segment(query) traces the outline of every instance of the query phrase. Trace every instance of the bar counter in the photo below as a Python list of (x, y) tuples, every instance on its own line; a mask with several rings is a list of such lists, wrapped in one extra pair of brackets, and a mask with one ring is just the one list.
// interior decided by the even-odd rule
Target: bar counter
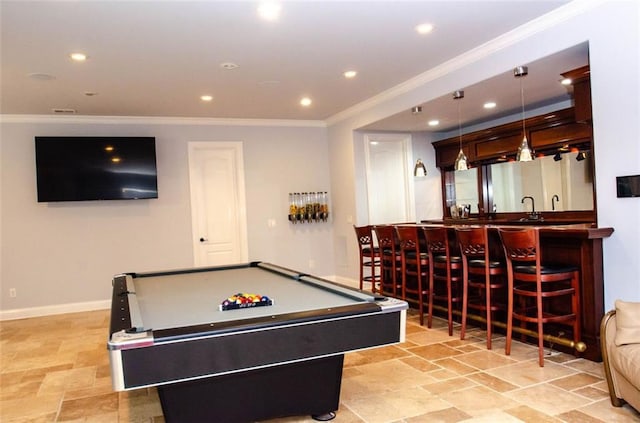
[[(426, 221), (416, 224), (420, 226), (444, 226), (449, 228), (453, 231), (456, 227), (485, 226), (489, 229), (489, 241), (491, 251), (497, 255), (504, 256), (497, 228), (515, 228), (534, 227), (539, 229), (543, 261), (577, 266), (580, 273), (580, 294), (581, 308), (580, 315), (582, 328), (581, 339), (586, 345), (586, 350), (578, 355), (584, 358), (594, 361), (601, 361), (599, 325), (604, 313), (603, 239), (612, 235), (614, 229), (607, 227), (598, 227), (593, 224), (586, 223), (576, 224), (535, 224), (538, 222), (503, 222), (482, 223), (478, 220), (470, 219), (461, 219), (454, 221)], [(558, 331), (551, 327), (549, 334), (556, 336), (560, 335)], [(556, 348), (568, 352), (574, 352), (566, 348)], [(455, 233), (450, 239), (455, 240)]]

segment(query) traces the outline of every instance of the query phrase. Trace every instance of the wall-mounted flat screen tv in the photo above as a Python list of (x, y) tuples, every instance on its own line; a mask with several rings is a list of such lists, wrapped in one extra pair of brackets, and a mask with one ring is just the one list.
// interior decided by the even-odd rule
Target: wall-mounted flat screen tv
[(158, 198), (155, 137), (82, 137), (36, 136), (35, 141), (36, 171), (37, 177), (37, 202), (139, 199)]

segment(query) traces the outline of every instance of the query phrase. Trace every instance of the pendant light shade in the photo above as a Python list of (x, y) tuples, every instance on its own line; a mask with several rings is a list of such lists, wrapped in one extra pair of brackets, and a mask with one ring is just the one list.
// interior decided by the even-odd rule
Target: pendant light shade
[[(458, 103), (458, 112), (459, 134), (459, 145), (460, 149), (456, 159), (454, 163), (454, 170), (468, 170), (468, 160), (462, 148), (462, 137), (461, 120), (461, 116), (460, 103)], [(458, 90), (453, 93), (454, 100), (461, 100), (464, 96), (464, 91)]]
[(426, 167), (421, 159), (419, 157), (416, 162), (414, 167), (414, 171), (413, 173), (415, 177), (424, 177), (427, 175), (427, 171)]
[(534, 155), (533, 151), (530, 147), (526, 135), (525, 120), (524, 97), (523, 78), (528, 75), (528, 68), (525, 66), (519, 66), (514, 69), (514, 77), (520, 79), (520, 91), (521, 95), (522, 115), (523, 134), (523, 138), (516, 155), (516, 161), (531, 161), (534, 159)]

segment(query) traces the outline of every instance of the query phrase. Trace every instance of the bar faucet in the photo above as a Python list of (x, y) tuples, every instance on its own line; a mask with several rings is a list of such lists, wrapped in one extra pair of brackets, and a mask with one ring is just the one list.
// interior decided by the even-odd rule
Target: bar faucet
[(531, 201), (531, 211), (528, 215), (528, 220), (542, 220), (540, 214), (535, 211), (535, 202), (533, 197), (531, 196), (524, 196), (521, 201), (522, 205), (523, 204), (525, 203), (525, 199), (530, 199)]
[(552, 211), (555, 211), (555, 202), (558, 201), (559, 203), (559, 196), (556, 194), (555, 193), (552, 197)]
[(523, 196), (521, 202), (523, 204), (525, 203), (525, 199), (530, 199), (531, 201), (531, 206), (532, 208), (531, 213), (535, 213), (535, 205), (534, 198), (531, 196)]

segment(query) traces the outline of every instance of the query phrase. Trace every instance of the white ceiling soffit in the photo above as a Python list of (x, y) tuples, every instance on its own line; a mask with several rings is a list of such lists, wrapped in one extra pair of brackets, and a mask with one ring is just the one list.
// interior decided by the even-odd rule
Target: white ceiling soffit
[[(1, 2), (1, 88), (0, 111), (5, 115), (50, 115), (53, 109), (74, 109), (77, 116), (96, 116), (162, 117), (196, 119), (247, 119), (293, 121), (325, 121), (376, 99), (381, 93), (396, 94), (429, 71), (498, 37), (569, 3), (563, 0), (481, 1), (284, 1), (280, 18), (272, 23), (259, 20), (256, 11), (257, 3), (232, 1), (200, 2), (181, 1), (143, 2), (80, 1), (70, 2), (31, 2), (5, 1)], [(431, 22), (435, 26), (432, 34), (420, 35), (415, 30), (416, 24)], [(83, 51), (89, 58), (81, 63), (71, 61), (69, 54)], [(350, 68), (359, 72), (354, 79), (346, 79), (342, 73)], [(305, 95), (313, 101), (309, 107), (302, 107), (299, 102)], [(238, 67), (230, 70), (225, 68), (224, 63), (236, 63)], [(208, 103), (199, 98), (206, 94), (214, 98)], [(489, 90), (495, 92), (503, 85), (498, 83)]]

